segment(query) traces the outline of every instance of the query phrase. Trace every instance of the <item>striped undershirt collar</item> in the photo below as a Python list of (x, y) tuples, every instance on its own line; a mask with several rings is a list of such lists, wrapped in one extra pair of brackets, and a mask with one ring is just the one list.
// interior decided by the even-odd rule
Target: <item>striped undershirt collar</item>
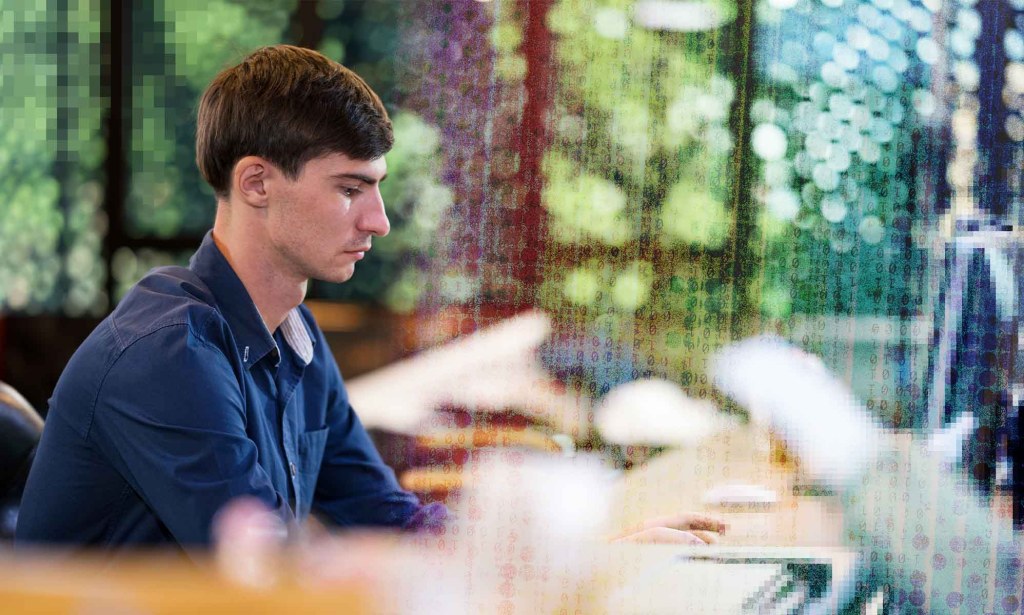
[(309, 331), (297, 307), (289, 311), (285, 319), (281, 325), (281, 331), (287, 343), (303, 362), (304, 365), (309, 365), (313, 357), (313, 341)]

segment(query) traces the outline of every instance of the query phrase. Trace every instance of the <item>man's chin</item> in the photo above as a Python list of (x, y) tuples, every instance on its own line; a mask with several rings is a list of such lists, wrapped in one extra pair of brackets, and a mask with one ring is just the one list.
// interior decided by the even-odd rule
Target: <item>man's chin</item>
[(315, 278), (329, 283), (342, 283), (346, 282), (352, 278), (354, 274), (354, 265), (349, 265), (338, 270), (323, 272)]

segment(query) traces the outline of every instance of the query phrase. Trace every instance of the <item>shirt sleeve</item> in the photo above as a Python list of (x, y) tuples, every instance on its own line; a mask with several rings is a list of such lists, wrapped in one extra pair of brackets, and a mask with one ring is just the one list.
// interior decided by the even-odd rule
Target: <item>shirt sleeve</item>
[(314, 506), (336, 524), (342, 526), (362, 526), (389, 527), (413, 530), (442, 526), (448, 510), (440, 504), (423, 506), (415, 495), (401, 488), (392, 469), (384, 463), (349, 401), (340, 373), (333, 359), (329, 357), (327, 378), (331, 387), (327, 417), (329, 431), (314, 497)]
[(247, 436), (243, 396), (238, 377), (223, 351), (196, 335), (187, 325), (175, 325), (158, 330), (130, 345), (115, 362), (102, 385), (89, 435), (108, 456), (110, 461), (182, 546), (202, 546), (210, 544), (212, 520), (225, 503), (239, 496), (251, 496), (263, 502), (290, 527), (294, 519), (286, 498), (275, 490), (268, 475), (258, 463), (258, 446)]

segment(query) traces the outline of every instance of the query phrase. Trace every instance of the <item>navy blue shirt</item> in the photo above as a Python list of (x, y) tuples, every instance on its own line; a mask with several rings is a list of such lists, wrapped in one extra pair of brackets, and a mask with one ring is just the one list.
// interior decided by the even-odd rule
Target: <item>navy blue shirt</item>
[(212, 518), (225, 503), (239, 496), (255, 496), (291, 524), (304, 518), (314, 509), (340, 526), (408, 527), (428, 523), (444, 511), (422, 507), (416, 497), (400, 488), (391, 469), (384, 464), (350, 404), (339, 370), (319, 328), (305, 305), (294, 309), (272, 336), (239, 278), (208, 234), (187, 268), (164, 266), (144, 277), (77, 350), (63, 373), (50, 400), (45, 428), (23, 497), (16, 533), (18, 543), (62, 543), (114, 548), (124, 545), (178, 544), (184, 546), (209, 544)]

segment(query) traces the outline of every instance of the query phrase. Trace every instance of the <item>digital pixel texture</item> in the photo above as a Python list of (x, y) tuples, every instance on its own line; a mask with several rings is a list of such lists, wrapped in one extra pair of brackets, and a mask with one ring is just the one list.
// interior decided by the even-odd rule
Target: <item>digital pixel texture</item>
[[(186, 244), (212, 222), (212, 196), (194, 168), (194, 102), (216, 72), (258, 46), (283, 42), (308, 44), (362, 74), (388, 105), (397, 138), (383, 192), (394, 228), (345, 287), (314, 285), (313, 298), (357, 305), (389, 323), (394, 358), (420, 354), (420, 369), (442, 387), (384, 391), (430, 401), (429, 418), (404, 431), (376, 426), (382, 453), (408, 488), (451, 505), (458, 515), (444, 534), (418, 537), (418, 545), (440, 555), (432, 579), (452, 592), (430, 604), (473, 611), (757, 612), (818, 603), (823, 612), (887, 607), (902, 613), (1012, 613), (1021, 611), (1024, 460), (1018, 412), (1024, 392), (1021, 207), (1024, 185), (1024, 2), (1017, 0), (345, 0), (244, 2), (171, 0), (128, 4), (125, 33), (110, 31), (111, 2), (4, 0), (0, 14), (0, 186), (0, 308), (11, 313), (101, 314), (152, 266), (187, 260)], [(731, 527), (718, 538), (717, 562), (650, 558), (596, 547), (653, 518), (686, 510), (719, 514)], [(122, 166), (109, 164), (111, 100), (123, 105)], [(821, 588), (786, 559), (831, 563), (831, 593)], [(759, 362), (727, 349), (752, 336), (780, 345)], [(106, 219), (113, 178), (122, 182), (118, 223)], [(122, 35), (123, 58), (110, 58), (111, 38)], [(123, 91), (109, 89), (115, 70), (122, 71)], [(812, 557), (777, 548), (820, 548)], [(746, 377), (722, 357), (754, 369)], [(103, 244), (112, 227), (122, 245)], [(423, 598), (411, 580), (402, 591)]]

